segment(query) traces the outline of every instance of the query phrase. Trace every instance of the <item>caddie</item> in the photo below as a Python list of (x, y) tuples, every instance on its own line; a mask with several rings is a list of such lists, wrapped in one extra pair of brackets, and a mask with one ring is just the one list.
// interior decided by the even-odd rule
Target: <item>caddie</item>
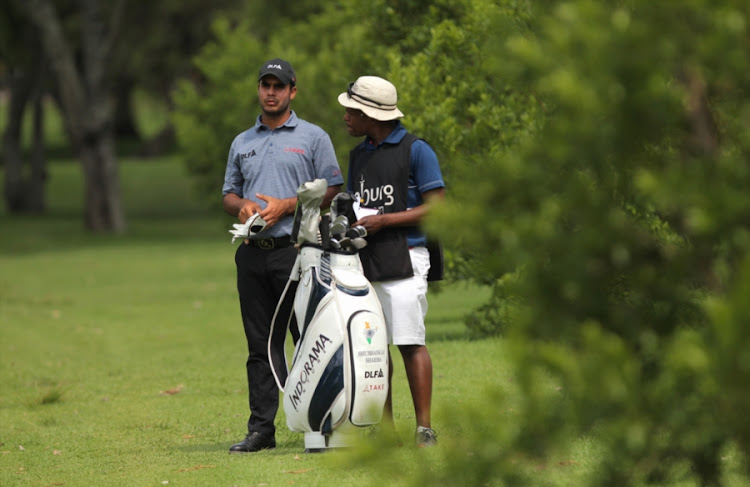
[[(444, 183), (436, 154), (429, 144), (408, 132), (399, 120), (404, 116), (397, 106), (397, 89), (391, 82), (376, 76), (361, 76), (338, 96), (338, 101), (345, 109), (344, 121), (351, 137), (365, 137), (350, 153), (347, 189), (359, 203), (361, 217), (353, 225), (363, 225), (367, 232), (367, 245), (359, 253), (365, 275), (371, 282), (378, 295), (388, 329), (390, 343), (398, 347), (404, 362), (416, 417), (415, 442), (420, 447), (437, 445), (437, 436), (431, 425), (432, 361), (425, 343), (425, 319), (428, 304), (426, 298), (431, 259), (426, 236), (420, 227), (432, 201), (444, 198)], [(385, 413), (392, 423), (392, 400), (389, 392)], [(433, 254), (433, 272), (441, 263), (440, 256)]]

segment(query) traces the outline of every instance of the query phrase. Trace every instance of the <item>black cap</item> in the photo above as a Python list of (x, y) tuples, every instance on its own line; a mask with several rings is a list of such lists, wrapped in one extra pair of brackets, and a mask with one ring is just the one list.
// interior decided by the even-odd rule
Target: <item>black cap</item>
[(264, 63), (259, 72), (258, 80), (269, 74), (276, 76), (280, 81), (286, 85), (290, 84), (295, 87), (296, 83), (296, 75), (290, 63), (279, 58), (275, 58)]

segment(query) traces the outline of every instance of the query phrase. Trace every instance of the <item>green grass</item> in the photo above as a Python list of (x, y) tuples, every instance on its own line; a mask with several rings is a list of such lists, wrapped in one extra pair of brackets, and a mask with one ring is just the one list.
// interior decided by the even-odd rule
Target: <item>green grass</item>
[[(227, 447), (243, 436), (247, 415), (244, 364), (246, 353), (234, 282), (233, 246), (227, 232), (229, 220), (218, 211), (207, 211), (195, 202), (178, 160), (168, 159), (157, 161), (123, 160), (121, 173), (130, 229), (126, 236), (87, 234), (82, 225), (79, 166), (65, 161), (51, 165), (48, 215), (20, 217), (0, 214), (0, 485), (205, 485), (340, 485), (367, 484), (383, 473), (366, 464), (341, 466), (344, 455), (304, 455), (302, 435), (287, 430), (282, 411), (277, 420), (278, 449), (248, 456), (229, 456)], [(494, 378), (509, 379), (510, 371), (498, 369), (499, 340), (467, 341), (461, 316), (488, 296), (485, 289), (456, 284), (431, 297), (427, 336), (435, 368), (434, 421), (444, 443), (467, 427), (462, 421), (440, 417), (442, 408), (468, 400)], [(399, 354), (395, 354), (394, 403), (397, 431), (407, 446), (411, 443), (415, 418)], [(420, 455), (436, 455), (403, 447), (406, 459)], [(392, 480), (407, 479), (408, 468)]]
[[(585, 485), (605, 454), (594, 437), (576, 439), (572, 449), (542, 464), (503, 448), (525, 433), (518, 426), (525, 405), (514, 384), (514, 372), (503, 339), (469, 340), (462, 316), (488, 299), (489, 290), (475, 286), (441, 283), (442, 292), (429, 295), (428, 344), (434, 367), (433, 424), (439, 435), (439, 447), (425, 450), (412, 448), (414, 416), (401, 358), (394, 353), (394, 418), (403, 447), (372, 441), (355, 450), (322, 455), (304, 455), (303, 435), (287, 430), (282, 410), (277, 419), (277, 449), (250, 455), (228, 455), (227, 448), (243, 436), (248, 412), (244, 366), (246, 352), (234, 281), (233, 245), (227, 232), (231, 219), (196, 202), (179, 159), (121, 160), (121, 175), (130, 231), (125, 235), (91, 235), (82, 229), (80, 167), (71, 161), (57, 161), (50, 166), (48, 213), (42, 216), (11, 216), (0, 206), (0, 486), (137, 486), (420, 485), (501, 485), (499, 472), (518, 472), (533, 480), (525, 485), (560, 487)], [(729, 449), (724, 457), (726, 486), (746, 485), (739, 454)], [(560, 396), (554, 383), (542, 379), (539, 392), (555, 402)], [(691, 481), (670, 485), (697, 486)]]

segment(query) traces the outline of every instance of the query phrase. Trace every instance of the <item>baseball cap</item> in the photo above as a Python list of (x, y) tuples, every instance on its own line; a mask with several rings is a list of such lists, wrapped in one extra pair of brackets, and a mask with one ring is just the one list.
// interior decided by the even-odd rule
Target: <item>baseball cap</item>
[(339, 103), (345, 107), (359, 109), (369, 117), (381, 121), (389, 121), (405, 116), (397, 107), (397, 90), (391, 82), (382, 78), (374, 76), (361, 76), (353, 83), (349, 84), (346, 92), (340, 94), (338, 98)]
[(263, 64), (259, 71), (258, 80), (269, 74), (276, 76), (280, 81), (286, 85), (290, 84), (295, 87), (296, 83), (296, 75), (290, 63), (280, 58), (275, 58)]

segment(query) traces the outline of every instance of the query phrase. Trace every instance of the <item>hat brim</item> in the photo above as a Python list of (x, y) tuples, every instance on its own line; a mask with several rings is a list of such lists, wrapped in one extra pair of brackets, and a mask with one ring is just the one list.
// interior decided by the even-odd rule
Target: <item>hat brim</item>
[(369, 117), (379, 121), (389, 121), (404, 117), (403, 113), (395, 106), (394, 109), (388, 110), (380, 109), (365, 105), (349, 97), (347, 92), (343, 92), (338, 96), (338, 101), (343, 107), (350, 108), (359, 109)]
[(281, 81), (285, 86), (290, 84), (294, 85), (293, 79), (284, 73), (280, 73), (276, 71), (271, 71), (267, 72), (259, 73), (258, 82), (260, 82), (262, 78), (269, 75), (274, 77)]

